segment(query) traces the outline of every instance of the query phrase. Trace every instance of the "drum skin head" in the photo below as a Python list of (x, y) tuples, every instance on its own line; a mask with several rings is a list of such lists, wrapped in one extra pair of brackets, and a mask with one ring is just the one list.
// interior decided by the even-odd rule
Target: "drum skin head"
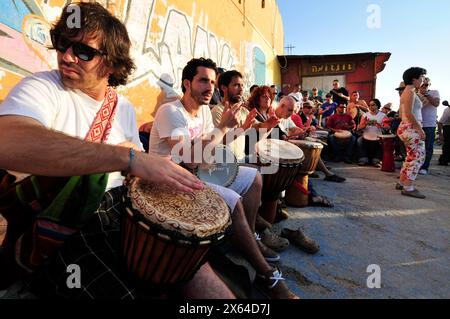
[(188, 238), (192, 237), (203, 238), (225, 231), (231, 223), (229, 209), (222, 197), (210, 188), (206, 186), (203, 190), (196, 190), (191, 193), (185, 193), (177, 191), (167, 186), (156, 185), (145, 182), (139, 178), (133, 178), (129, 185), (128, 195), (133, 208), (141, 214), (146, 224), (157, 224), (168, 231), (177, 232)]
[(224, 145), (218, 145), (215, 149), (215, 155), (213, 158), (213, 164), (203, 164), (199, 166), (195, 173), (198, 177), (202, 181), (226, 187), (230, 186), (234, 181), (238, 173), (239, 167), (237, 160), (233, 153), (229, 148)]
[(267, 163), (267, 162), (280, 164), (299, 163), (304, 159), (304, 155), (302, 150), (288, 142), (280, 140), (274, 139), (264, 139), (256, 143), (255, 148), (258, 155), (261, 161)]

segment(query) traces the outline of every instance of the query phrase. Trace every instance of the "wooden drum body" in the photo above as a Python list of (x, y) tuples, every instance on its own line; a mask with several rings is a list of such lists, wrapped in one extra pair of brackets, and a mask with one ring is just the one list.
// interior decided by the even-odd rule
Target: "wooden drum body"
[(229, 210), (223, 199), (209, 187), (189, 194), (175, 191), (169, 188), (146, 183), (136, 177), (129, 185), (128, 203), (124, 220), (122, 222), (122, 234), (121, 247), (126, 269), (133, 278), (146, 283), (161, 286), (167, 286), (183, 283), (190, 281), (205, 260), (205, 256), (211, 246), (219, 242), (223, 239), (231, 224)]
[(314, 172), (320, 159), (320, 156), (323, 148), (322, 144), (305, 140), (291, 140), (290, 142), (301, 148), (305, 155), (305, 158), (300, 168), (296, 177), (286, 190), (285, 201), (287, 205), (297, 207), (304, 207), (308, 205), (308, 196), (309, 192), (308, 185), (308, 175)]
[(274, 223), (275, 219), (277, 202), (280, 193), (286, 189), (293, 181), (304, 158), (303, 151), (288, 142), (274, 139), (265, 139), (258, 142), (255, 146), (259, 161), (261, 165), (274, 165), (278, 170), (272, 174), (263, 174), (262, 203), (259, 211), (261, 216), (271, 223)]

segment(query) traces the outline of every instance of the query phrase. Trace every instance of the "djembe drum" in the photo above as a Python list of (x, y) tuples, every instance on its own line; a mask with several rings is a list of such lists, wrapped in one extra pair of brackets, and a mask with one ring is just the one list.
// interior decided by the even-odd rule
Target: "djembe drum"
[(308, 183), (309, 175), (314, 172), (320, 159), (320, 156), (323, 148), (323, 144), (304, 140), (290, 140), (289, 142), (296, 145), (302, 150), (305, 155), (305, 158), (297, 175), (292, 184), (286, 189), (285, 200), (286, 204), (295, 207), (304, 207), (308, 205), (308, 194), (309, 196)]
[(211, 246), (220, 242), (225, 236), (231, 224), (229, 209), (223, 199), (211, 189), (207, 187), (202, 190), (197, 190), (192, 193), (182, 193), (165, 186), (155, 185), (147, 183), (138, 178), (133, 178), (129, 185), (128, 200), (125, 217), (122, 223), (122, 232), (121, 247), (126, 269), (132, 277), (146, 283), (161, 286), (169, 286), (184, 283), (190, 280), (205, 261), (205, 256)]
[(335, 140), (338, 145), (347, 145), (350, 140), (352, 135), (350, 131), (340, 130), (342, 131), (336, 131), (334, 134)]
[[(262, 204), (259, 209), (260, 215), (269, 222), (273, 224), (275, 222), (277, 203), (280, 193), (286, 189), (293, 181), (304, 158), (304, 155), (302, 150), (287, 142), (274, 139), (264, 139), (255, 144), (255, 148), (258, 158), (258, 162), (262, 167), (261, 171), (263, 178), (262, 199)], [(274, 172), (270, 174), (265, 174), (264, 165), (271, 167), (266, 169), (268, 171), (274, 168)]]
[(382, 134), (378, 136), (382, 139), (381, 140), (383, 151), (383, 157), (381, 170), (387, 172), (393, 172), (395, 171), (394, 150), (394, 138), (397, 136), (393, 134)]

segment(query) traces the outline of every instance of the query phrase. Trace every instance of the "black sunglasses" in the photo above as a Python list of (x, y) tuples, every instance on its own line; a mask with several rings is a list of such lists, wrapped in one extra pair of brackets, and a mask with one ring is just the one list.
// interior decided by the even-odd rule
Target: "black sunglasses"
[(86, 61), (90, 61), (97, 55), (106, 55), (106, 53), (102, 51), (93, 48), (83, 43), (79, 42), (70, 41), (70, 40), (66, 38), (56, 34), (51, 34), (51, 39), (53, 47), (58, 51), (64, 54), (71, 46), (75, 56), (81, 60)]

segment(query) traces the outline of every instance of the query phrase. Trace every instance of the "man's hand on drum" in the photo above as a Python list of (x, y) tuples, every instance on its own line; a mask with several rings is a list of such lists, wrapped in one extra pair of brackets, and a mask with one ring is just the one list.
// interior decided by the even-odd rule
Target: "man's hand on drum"
[(222, 115), (221, 121), (218, 126), (220, 128), (233, 128), (237, 126), (238, 124), (238, 119), (237, 115), (242, 105), (241, 103), (237, 103), (231, 106), (228, 102), (224, 102), (224, 109)]
[(191, 192), (195, 190), (203, 189), (204, 185), (198, 178), (185, 169), (171, 161), (169, 158), (165, 158), (157, 155), (142, 153), (137, 153), (131, 164), (131, 169), (130, 174), (137, 176), (152, 183), (159, 184), (164, 184), (184, 192)]

